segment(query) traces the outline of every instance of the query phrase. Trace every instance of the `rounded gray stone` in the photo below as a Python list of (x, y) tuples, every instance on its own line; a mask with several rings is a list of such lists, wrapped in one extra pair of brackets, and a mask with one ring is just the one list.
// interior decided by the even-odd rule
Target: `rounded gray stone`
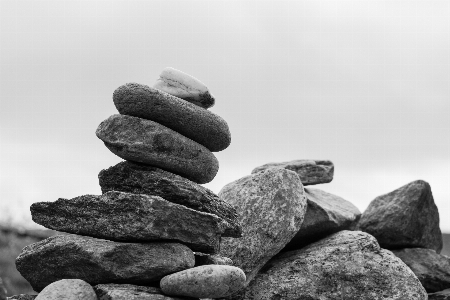
[(57, 281), (50, 284), (43, 289), (35, 299), (36, 300), (77, 300), (81, 299), (86, 300), (97, 300), (96, 294), (90, 284), (82, 280), (78, 279), (64, 279)]

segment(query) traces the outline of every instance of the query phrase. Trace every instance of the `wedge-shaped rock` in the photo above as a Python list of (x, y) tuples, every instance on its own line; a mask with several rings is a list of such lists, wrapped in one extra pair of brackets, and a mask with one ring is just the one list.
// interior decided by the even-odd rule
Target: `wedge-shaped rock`
[(195, 258), (195, 267), (203, 265), (233, 265), (233, 263), (231, 259), (217, 254), (212, 255), (198, 252), (194, 252)]
[(207, 148), (176, 132), (162, 125), (152, 121), (130, 116), (122, 115), (112, 115), (100, 124), (96, 132), (97, 137), (102, 140), (107, 148), (116, 155), (124, 159), (151, 165), (171, 172), (182, 176), (198, 183), (207, 183), (213, 180), (219, 168), (219, 164), (215, 156)]
[(97, 300), (97, 297), (92, 287), (86, 282), (82, 280), (78, 279), (63, 279), (54, 282), (45, 287), (39, 294), (36, 298), (36, 300), (59, 300), (63, 299), (68, 300), (77, 300), (81, 299), (86, 300)]
[(118, 111), (122, 114), (148, 119), (163, 125), (203, 145), (211, 151), (215, 152), (223, 150), (228, 147), (231, 141), (231, 135), (227, 123), (219, 116), (203, 108), (179, 98), (148, 86), (136, 83), (128, 83), (117, 88), (113, 95), (114, 103)]
[(393, 250), (391, 251), (404, 262), (416, 275), (428, 293), (431, 293), (441, 291), (450, 288), (450, 257), (438, 254), (433, 249), (413, 248), (403, 248), (405, 249)]
[(163, 294), (160, 288), (147, 286), (140, 286), (128, 284), (100, 284), (93, 287), (95, 291), (99, 300), (177, 300), (190, 299), (195, 300), (195, 298), (190, 298), (182, 297), (182, 298), (163, 295)]
[(284, 247), (295, 235), (302, 225), (306, 209), (306, 198), (304, 194), (303, 187), (296, 173), (285, 169), (270, 169), (265, 171), (250, 175), (228, 184), (220, 191), (219, 197), (236, 208), (243, 228), (243, 237), (238, 239), (226, 238), (222, 239), (220, 254), (231, 259), (236, 267), (243, 269), (249, 283), (261, 267)]
[(417, 180), (403, 186), (387, 194), (379, 196), (372, 201), (362, 215), (358, 224), (359, 229), (368, 233), (375, 237), (382, 248), (390, 249), (409, 248), (427, 248), (435, 250), (438, 254), (442, 250), (443, 244), (442, 235), (439, 226), (439, 213), (434, 201), (430, 185), (426, 182), (421, 180)]
[(36, 223), (55, 230), (116, 241), (124, 241), (143, 242), (163, 240), (168, 240), (182, 243), (196, 251), (211, 253), (218, 251), (221, 236), (228, 224), (222, 219), (215, 215), (194, 210), (181, 205), (169, 202), (160, 197), (111, 191), (100, 196), (92, 195), (80, 196), (69, 200), (61, 198), (54, 202), (39, 202), (32, 204), (31, 209), (32, 218)]
[(185, 100), (196, 105), (206, 109), (212, 107), (215, 103), (215, 99), (210, 93), (206, 85), (201, 82), (197, 79), (185, 73), (171, 67), (167, 67), (162, 72), (159, 78), (153, 87), (167, 93)]
[(326, 192), (318, 189), (304, 188), (307, 201), (307, 208), (305, 217), (302, 226), (295, 236), (286, 246), (284, 250), (292, 250), (299, 249), (309, 244), (339, 231), (346, 230), (354, 230), (361, 215), (359, 209), (351, 203), (338, 196)]
[(450, 300), (450, 289), (447, 289), (442, 291), (434, 293), (429, 293), (428, 295), (428, 299), (431, 300)]
[(132, 243), (116, 242), (73, 235), (58, 235), (30, 245), (26, 246), (16, 260), (16, 267), (23, 277), (29, 281), (34, 290), (38, 292), (51, 283), (65, 278), (75, 278), (83, 280), (92, 285), (104, 283), (116, 283), (147, 284), (158, 281), (166, 275), (193, 267), (195, 261), (193, 252), (187, 246), (176, 243)]
[(189, 207), (196, 210), (217, 215), (227, 221), (230, 226), (226, 228), (223, 236), (238, 237), (242, 236), (242, 229), (239, 223), (236, 211), (231, 205), (221, 200), (218, 196), (208, 189), (185, 178), (152, 166), (125, 161), (107, 169), (103, 170), (99, 173), (99, 182), (103, 193), (114, 190), (131, 193), (152, 195), (161, 197), (168, 201)]
[(380, 248), (375, 238), (366, 233), (355, 231), (341, 231), (299, 250), (291, 251), (280, 254), (268, 262), (247, 288), (243, 298), (247, 300), (298, 299), (314, 299), (379, 300), (383, 299), (398, 300), (427, 300), (427, 293), (411, 270), (399, 259), (389, 251)]
[(294, 161), (278, 163), (269, 163), (258, 167), (253, 170), (252, 174), (271, 168), (284, 168), (296, 172), (299, 176), (301, 181), (304, 186), (331, 182), (333, 180), (334, 170), (334, 166), (332, 162), (327, 160), (294, 160)]

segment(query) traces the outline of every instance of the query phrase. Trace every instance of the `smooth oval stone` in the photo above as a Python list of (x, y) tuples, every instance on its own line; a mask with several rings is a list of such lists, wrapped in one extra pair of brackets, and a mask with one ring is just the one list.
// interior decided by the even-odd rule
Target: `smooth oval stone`
[(128, 83), (117, 88), (114, 93), (113, 98), (114, 103), (120, 114), (138, 117), (154, 121), (167, 127), (203, 145), (211, 151), (215, 152), (223, 150), (228, 147), (231, 141), (231, 135), (227, 123), (219, 116), (205, 109), (184, 100), (148, 86), (136, 83)]
[(181, 296), (187, 296), (201, 298), (216, 298), (228, 296), (240, 290), (245, 286), (246, 278), (245, 273), (239, 268), (233, 266), (217, 265), (203, 265), (168, 275), (162, 278), (160, 284), (162, 290), (166, 295)]
[(81, 299), (86, 300), (97, 300), (96, 294), (91, 286), (86, 282), (82, 280), (78, 279), (64, 279), (57, 281), (50, 284), (43, 289), (35, 299), (36, 300), (59, 300), (63, 299), (68, 300), (77, 300)]
[(127, 160), (148, 164), (179, 175), (198, 183), (203, 184), (212, 181), (219, 169), (219, 164), (217, 159), (207, 148), (176, 132), (162, 125), (152, 121), (130, 116), (117, 114), (111, 116), (99, 125), (96, 132), (97, 137), (102, 140), (108, 149), (115, 154), (120, 157)]

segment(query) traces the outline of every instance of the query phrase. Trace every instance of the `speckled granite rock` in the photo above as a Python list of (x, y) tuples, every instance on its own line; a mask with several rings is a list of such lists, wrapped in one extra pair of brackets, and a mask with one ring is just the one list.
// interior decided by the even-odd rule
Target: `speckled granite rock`
[(219, 193), (219, 197), (236, 208), (243, 228), (243, 237), (238, 239), (226, 238), (222, 239), (220, 254), (231, 259), (236, 266), (244, 270), (247, 278), (247, 284), (255, 276), (258, 271), (269, 259), (280, 251), (295, 235), (302, 225), (306, 209), (306, 198), (303, 191), (303, 187), (296, 173), (289, 170), (275, 168), (244, 177), (226, 185)]
[(58, 281), (57, 281), (50, 284), (43, 289), (35, 299), (38, 300), (77, 300), (81, 299), (86, 300), (97, 300), (97, 297), (92, 287), (86, 282), (82, 280), (78, 279), (63, 279)]
[(332, 181), (334, 173), (334, 166), (332, 162), (327, 160), (296, 160), (292, 161), (279, 163), (269, 163), (258, 167), (253, 170), (252, 174), (271, 168), (284, 168), (296, 172), (299, 176), (301, 181), (304, 186), (324, 183), (328, 183)]
[(430, 186), (426, 181), (418, 180), (407, 184), (389, 193), (376, 197), (369, 205), (362, 215), (358, 224), (359, 229), (374, 236), (382, 248), (390, 249), (409, 248), (425, 248), (434, 249), (438, 254), (442, 250), (443, 244), (442, 235), (439, 226), (439, 213), (434, 201)]
[(167, 67), (162, 72), (158, 80), (153, 86), (154, 88), (185, 100), (196, 105), (206, 109), (212, 107), (215, 103), (215, 99), (210, 93), (206, 85), (201, 82), (197, 79), (185, 73), (171, 67)]
[(358, 208), (351, 203), (338, 196), (326, 192), (318, 189), (306, 188), (304, 189), (307, 200), (307, 208), (305, 217), (302, 225), (300, 229), (294, 237), (286, 246), (284, 250), (292, 250), (299, 249), (309, 244), (325, 237), (333, 233), (343, 230), (354, 230), (361, 214)]
[(177, 297), (172, 297), (163, 295), (161, 289), (156, 287), (142, 286), (133, 285), (129, 284), (102, 284), (94, 286), (94, 289), (96, 293), (99, 300), (174, 300), (193, 299), (197, 298)]
[(5, 298), (8, 300), (33, 300), (38, 296), (36, 295), (20, 294), (18, 295), (14, 295), (10, 297)]
[(134, 83), (128, 83), (121, 86), (114, 91), (113, 97), (114, 103), (118, 111), (122, 114), (148, 119), (163, 125), (203, 145), (211, 151), (215, 152), (223, 150), (227, 148), (231, 141), (231, 135), (227, 123), (219, 116), (203, 108), (174, 96), (142, 84)]
[(195, 267), (203, 265), (228, 265), (232, 266), (233, 264), (232, 260), (230, 258), (215, 254), (214, 255), (197, 252), (194, 252), (195, 258)]
[(217, 215), (227, 221), (230, 226), (226, 228), (223, 236), (238, 237), (242, 236), (242, 229), (239, 223), (236, 211), (231, 205), (221, 200), (218, 196), (208, 189), (185, 178), (158, 168), (142, 164), (124, 161), (99, 173), (99, 182), (103, 193), (114, 190), (131, 193), (152, 195), (161, 197), (168, 201), (182, 205), (200, 211)]
[(97, 137), (102, 140), (107, 148), (116, 155), (124, 159), (151, 165), (182, 176), (191, 180), (197, 183), (207, 183), (213, 180), (219, 168), (219, 164), (215, 156), (207, 148), (180, 134), (162, 125), (152, 121), (130, 116), (122, 115), (112, 115), (98, 126), (96, 133)]
[(429, 293), (428, 295), (428, 299), (431, 300), (450, 300), (450, 289), (447, 289), (442, 291), (434, 293)]
[(161, 197), (112, 191), (100, 196), (92, 195), (80, 196), (69, 200), (61, 198), (54, 202), (39, 202), (32, 204), (30, 209), (33, 221), (50, 229), (116, 241), (142, 242), (164, 240), (183, 243), (193, 250), (208, 253), (214, 253), (218, 251), (221, 236), (228, 224), (222, 219), (215, 215), (194, 210), (165, 200)]
[(300, 299), (334, 299), (357, 300), (423, 300), (427, 299), (427, 293), (411, 270), (398, 258), (389, 251), (380, 248), (375, 238), (366, 233), (358, 231), (341, 231), (299, 250), (291, 251), (280, 254), (268, 262), (247, 288), (243, 299), (247, 300)]
[(34, 290), (38, 292), (51, 283), (66, 278), (77, 278), (85, 281), (92, 285), (104, 283), (114, 283), (147, 284), (156, 282), (166, 275), (193, 267), (195, 261), (193, 252), (187, 246), (176, 243), (133, 243), (115, 242), (74, 235), (58, 235), (30, 245), (26, 246), (16, 260), (16, 267), (23, 277), (28, 280)]
[(228, 296), (243, 288), (246, 281), (246, 276), (242, 270), (234, 266), (218, 265), (203, 265), (168, 275), (161, 279), (160, 285), (163, 292), (168, 295), (179, 296), (186, 296), (200, 298), (216, 298)]
[(428, 293), (438, 292), (450, 288), (450, 257), (438, 254), (433, 249), (413, 248), (406, 248), (391, 251), (398, 257), (414, 272)]

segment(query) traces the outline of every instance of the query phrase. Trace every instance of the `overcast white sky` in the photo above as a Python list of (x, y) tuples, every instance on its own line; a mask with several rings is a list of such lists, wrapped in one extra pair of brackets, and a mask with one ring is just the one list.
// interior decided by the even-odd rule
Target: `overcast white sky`
[(135, 82), (152, 85), (164, 67), (171, 66), (194, 76), (204, 82), (216, 98), (216, 105), (210, 109), (228, 122), (233, 137), (230, 147), (216, 154), (221, 167), (215, 179), (206, 186), (217, 193), (226, 184), (250, 173), (253, 168), (265, 163), (304, 159), (329, 159), (335, 163), (334, 182), (315, 186), (351, 201), (362, 211), (376, 196), (389, 192), (413, 180), (422, 179), (430, 183), (440, 214), (441, 230), (450, 233), (450, 1), (385, 1), (365, 0), (343, 1), (127, 1), (12, 1), (0, 0), (0, 220), (8, 219), (30, 225), (29, 205), (34, 202), (70, 198), (85, 194), (101, 194), (97, 176), (99, 171), (120, 162), (120, 158), (111, 153), (94, 134), (98, 124), (116, 111), (112, 99), (113, 90), (124, 83)]

